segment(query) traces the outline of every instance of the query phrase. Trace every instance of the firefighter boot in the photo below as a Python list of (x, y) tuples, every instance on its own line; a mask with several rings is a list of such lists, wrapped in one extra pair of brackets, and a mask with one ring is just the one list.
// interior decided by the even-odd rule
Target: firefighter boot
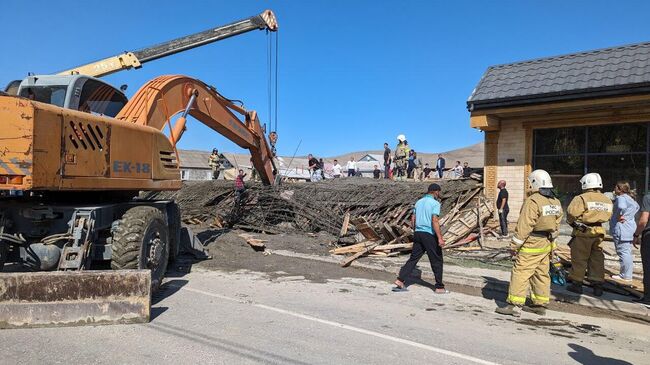
[(546, 312), (546, 307), (542, 305), (533, 305), (535, 304), (528, 306), (524, 306), (522, 309), (523, 311), (535, 314), (542, 316), (545, 316)]
[(593, 284), (593, 292), (594, 296), (599, 297), (603, 295), (603, 288), (602, 284)]
[(519, 317), (521, 315), (519, 311), (517, 310), (517, 306), (510, 304), (509, 304), (505, 307), (500, 307), (496, 308), (495, 312), (499, 314), (506, 315), (510, 315), (515, 317)]
[(583, 294), (582, 283), (578, 283), (573, 281), (567, 286), (567, 290), (578, 294)]

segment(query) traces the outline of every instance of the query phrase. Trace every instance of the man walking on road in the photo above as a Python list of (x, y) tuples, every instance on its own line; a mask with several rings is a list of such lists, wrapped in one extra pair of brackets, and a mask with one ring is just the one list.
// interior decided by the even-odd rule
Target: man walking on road
[(606, 233), (603, 223), (608, 222), (613, 214), (613, 205), (611, 200), (600, 191), (603, 187), (601, 176), (596, 173), (589, 173), (582, 177), (581, 182), (583, 193), (573, 198), (567, 209), (567, 223), (574, 228), (570, 244), (572, 264), (569, 278), (572, 282), (566, 289), (582, 295), (582, 283), (586, 272), (593, 289), (594, 296), (599, 296), (603, 295), (604, 271), (604, 256), (601, 245)]
[(438, 176), (438, 178), (442, 179), (444, 171), (445, 165), (445, 159), (444, 159), (442, 154), (439, 154), (436, 164), (436, 168)]
[[(524, 201), (512, 241), (510, 250), (515, 259), (511, 275), (506, 307), (496, 309), (496, 313), (506, 315), (519, 316), (520, 314), (517, 308), (521, 308), (525, 311), (545, 316), (546, 306), (549, 301), (551, 280), (549, 274), (550, 257), (554, 246), (554, 241), (559, 233), (559, 226), (562, 216), (561, 202), (555, 197), (552, 191), (553, 185), (549, 174), (543, 170), (534, 170), (528, 177), (532, 194)], [(529, 289), (532, 305), (524, 307)]]
[(391, 150), (389, 147), (388, 143), (384, 143), (384, 157), (383, 155), (384, 163), (384, 178), (389, 180), (390, 176), (390, 166), (392, 161), (391, 154)]
[(448, 293), (443, 283), (443, 261), (442, 248), (445, 244), (439, 223), (440, 208), (441, 206), (438, 200), (440, 195), (441, 189), (439, 185), (434, 183), (429, 185), (427, 193), (424, 197), (417, 201), (411, 217), (411, 224), (414, 231), (414, 237), (413, 248), (409, 259), (400, 270), (399, 275), (395, 281), (395, 287), (392, 291), (406, 291), (406, 285), (405, 280), (412, 272), (421, 258), (426, 253), (428, 256), (435, 279), (435, 293), (440, 294)]

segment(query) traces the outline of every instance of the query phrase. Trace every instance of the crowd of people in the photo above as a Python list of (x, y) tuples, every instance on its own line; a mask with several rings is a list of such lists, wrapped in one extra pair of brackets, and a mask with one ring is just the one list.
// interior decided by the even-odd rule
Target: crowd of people
[[(650, 193), (643, 197), (641, 206), (636, 201), (634, 193), (628, 182), (620, 181), (613, 188), (613, 198), (604, 194), (602, 178), (598, 173), (588, 173), (579, 180), (583, 192), (572, 199), (566, 210), (566, 221), (573, 229), (569, 243), (572, 265), (569, 273), (567, 290), (579, 295), (583, 295), (583, 281), (588, 280), (594, 296), (602, 296), (605, 279), (604, 256), (601, 246), (606, 234), (605, 223), (609, 222), (609, 230), (614, 241), (620, 264), (620, 273), (612, 276), (614, 280), (631, 282), (633, 269), (632, 249), (640, 244), (643, 270), (644, 296), (638, 302), (650, 307)], [(561, 204), (554, 192), (551, 176), (545, 170), (535, 170), (528, 177), (530, 194), (523, 203), (509, 248), (513, 261), (506, 306), (497, 308), (496, 312), (503, 315), (520, 316), (520, 310), (544, 316), (550, 299), (551, 269), (561, 221), (565, 214)], [(441, 187), (434, 183), (429, 186), (427, 194), (415, 203), (411, 223), (414, 232), (413, 247), (410, 257), (402, 267), (395, 281), (394, 292), (406, 291), (409, 277), (423, 255), (428, 255), (435, 281), (435, 294), (447, 294), (443, 281), (443, 260), (442, 249), (445, 245), (439, 221)], [(502, 180), (498, 182), (499, 193), (496, 201), (503, 238), (508, 236), (507, 218), (509, 209), (506, 181)]]
[[(445, 177), (454, 179), (470, 177), (473, 171), (468, 162), (456, 161), (455, 166), (451, 169), (446, 168), (446, 160), (440, 153), (433, 168), (428, 162), (423, 162), (415, 150), (410, 147), (404, 135), (400, 135), (396, 138), (398, 142), (394, 152), (390, 148), (388, 143), (384, 143), (383, 166), (374, 165), (371, 172), (374, 179), (391, 179), (397, 181), (403, 181), (407, 180), (422, 181), (430, 179), (441, 179)], [(327, 172), (333, 178), (339, 178), (343, 176), (342, 172), (346, 171), (346, 177), (357, 177), (362, 175), (357, 162), (352, 155), (344, 168), (339, 164), (338, 160), (334, 160), (332, 165)], [(319, 181), (325, 178), (325, 165), (322, 159), (317, 160), (310, 154), (308, 158), (308, 162), (311, 181)]]

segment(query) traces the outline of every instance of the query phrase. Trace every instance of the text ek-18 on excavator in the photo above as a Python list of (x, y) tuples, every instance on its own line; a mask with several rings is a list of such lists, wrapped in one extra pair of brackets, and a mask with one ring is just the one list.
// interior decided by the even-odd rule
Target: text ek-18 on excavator
[[(117, 71), (139, 67), (146, 62), (256, 29), (277, 31), (275, 15), (268, 10), (257, 16), (134, 52), (128, 52), (54, 75), (35, 75), (10, 84), (0, 98), (0, 265), (41, 272), (0, 274), (0, 327), (35, 326), (51, 324), (130, 322), (148, 321), (151, 291), (160, 285), (168, 264), (180, 251), (180, 211), (173, 201), (140, 201), (133, 198), (141, 191), (175, 190), (181, 187), (179, 164), (176, 146), (183, 133), (188, 114), (251, 152), (253, 164), (266, 184), (273, 183), (275, 169), (272, 152), (256, 113), (235, 104), (201, 81), (185, 76), (162, 76), (149, 81), (128, 101), (123, 92), (97, 78)], [(109, 266), (116, 271), (91, 271), (87, 269)]]

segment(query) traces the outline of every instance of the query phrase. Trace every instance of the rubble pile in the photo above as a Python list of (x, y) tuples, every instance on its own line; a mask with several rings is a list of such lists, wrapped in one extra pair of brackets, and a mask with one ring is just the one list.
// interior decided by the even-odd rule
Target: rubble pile
[[(278, 233), (293, 231), (312, 232), (325, 231), (339, 236), (346, 217), (363, 218), (374, 228), (386, 224), (392, 227), (407, 227), (414, 202), (426, 192), (429, 182), (396, 182), (385, 180), (356, 179), (352, 178), (311, 183), (288, 183), (276, 186), (265, 186), (254, 183), (247, 183), (247, 192), (241, 201), (236, 200), (233, 183), (229, 181), (195, 181), (185, 182), (181, 190), (173, 192), (155, 192), (143, 193), (142, 197), (146, 199), (173, 199), (180, 205), (183, 222), (193, 224), (206, 224), (216, 228), (233, 227), (255, 232)], [(482, 190), (480, 181), (472, 179), (439, 181), (442, 188), (441, 202), (443, 215), (449, 212), (459, 213), (457, 206), (461, 196), (476, 195)]]

